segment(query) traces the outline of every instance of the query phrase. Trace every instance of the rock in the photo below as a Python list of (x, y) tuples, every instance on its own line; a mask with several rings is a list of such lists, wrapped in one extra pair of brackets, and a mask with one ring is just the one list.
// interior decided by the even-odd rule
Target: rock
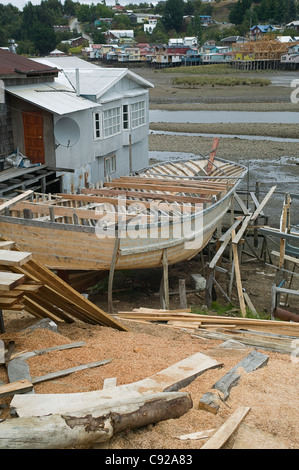
[(206, 287), (206, 279), (202, 276), (199, 274), (191, 274), (191, 281), (195, 289), (201, 291), (205, 289)]

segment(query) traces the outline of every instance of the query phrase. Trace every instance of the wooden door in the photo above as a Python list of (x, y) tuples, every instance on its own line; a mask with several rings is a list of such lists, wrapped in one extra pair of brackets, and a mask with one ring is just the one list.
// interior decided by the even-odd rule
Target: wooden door
[(39, 163), (44, 164), (45, 162), (44, 144), (43, 131), (43, 120), (42, 113), (38, 112), (23, 112), (23, 125), (24, 133), (25, 155), (27, 157), (30, 159), (32, 163)]

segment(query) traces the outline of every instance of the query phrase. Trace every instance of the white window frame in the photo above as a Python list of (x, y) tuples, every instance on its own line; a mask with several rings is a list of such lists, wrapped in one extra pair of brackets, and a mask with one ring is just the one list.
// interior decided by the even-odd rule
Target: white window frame
[(118, 134), (122, 132), (121, 124), (122, 120), (121, 111), (122, 109), (119, 105), (118, 107), (110, 108), (106, 110), (103, 111), (102, 122), (102, 127), (103, 131), (102, 134), (103, 138), (107, 138)]
[(131, 104), (131, 125), (132, 129), (134, 129), (142, 126), (146, 124), (146, 104), (145, 100), (142, 100)]
[(107, 176), (108, 176), (116, 172), (116, 154), (114, 154), (107, 157), (105, 157), (104, 160), (104, 175)]
[(93, 119), (94, 125), (94, 138), (97, 139), (101, 138), (102, 136), (102, 113), (100, 112), (95, 112), (94, 115), (94, 121)]
[(124, 131), (129, 130), (130, 128), (130, 108), (129, 104), (124, 104), (122, 107), (122, 126)]

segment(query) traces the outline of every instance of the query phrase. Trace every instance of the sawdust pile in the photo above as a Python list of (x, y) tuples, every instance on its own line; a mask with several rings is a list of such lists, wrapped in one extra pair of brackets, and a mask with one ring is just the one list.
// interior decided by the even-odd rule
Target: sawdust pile
[[(157, 324), (146, 324), (122, 321), (131, 331), (121, 332), (111, 328), (91, 325), (79, 322), (58, 325), (58, 332), (41, 329), (26, 333), (9, 333), (9, 323), (6, 322), (6, 337), (12, 336), (15, 342), (15, 352), (31, 351), (84, 340), (85, 345), (78, 348), (51, 352), (27, 359), (31, 376), (35, 377), (79, 365), (106, 359), (113, 359), (109, 364), (77, 372), (70, 375), (36, 384), (34, 388), (37, 394), (85, 392), (102, 389), (105, 378), (116, 377), (118, 385), (134, 382), (145, 378), (197, 352), (201, 352), (223, 364), (222, 368), (207, 370), (187, 387), (181, 390), (190, 393), (193, 403), (193, 408), (179, 419), (172, 419), (139, 429), (124, 431), (114, 436), (107, 445), (111, 449), (199, 449), (207, 440), (179, 440), (180, 435), (219, 428), (239, 405), (252, 408), (245, 420), (226, 444), (225, 448), (282, 448), (293, 449), (298, 448), (299, 442), (297, 427), (299, 403), (298, 392), (298, 363), (292, 361), (289, 355), (262, 351), (270, 357), (266, 366), (253, 372), (242, 374), (239, 384), (232, 388), (228, 400), (222, 403), (217, 415), (198, 409), (198, 402), (204, 393), (211, 391), (213, 384), (250, 352), (252, 348), (238, 349), (225, 349), (220, 347), (221, 341), (193, 338), (190, 333)], [(19, 329), (35, 323), (34, 319), (29, 315), (18, 322)], [(8, 380), (5, 367), (0, 366), (0, 379), (7, 384)], [(10, 419), (8, 406), (2, 413), (1, 419)], [(11, 398), (7, 397), (1, 401), (9, 405)]]

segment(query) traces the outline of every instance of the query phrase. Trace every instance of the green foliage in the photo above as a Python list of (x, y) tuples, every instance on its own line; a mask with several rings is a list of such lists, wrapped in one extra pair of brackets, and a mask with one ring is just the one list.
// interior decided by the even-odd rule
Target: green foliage
[[(176, 69), (176, 74), (195, 75), (217, 75), (240, 74), (240, 73), (244, 74), (244, 71), (237, 69), (232, 68), (229, 64), (213, 64), (209, 65), (205, 65), (200, 67), (196, 66), (180, 67)], [(173, 71), (170, 67), (170, 69), (164, 69), (162, 73), (173, 73)]]
[(243, 85), (258, 86), (265, 86), (270, 85), (271, 81), (267, 79), (256, 79), (235, 77), (207, 76), (186, 76), (182, 77), (177, 77), (173, 79), (173, 85), (181, 85), (190, 87), (207, 86), (239, 86)]
[(173, 29), (177, 31), (177, 32), (181, 31), (182, 26), (183, 22), (184, 10), (184, 0), (166, 0), (165, 7), (162, 19), (162, 21), (166, 29), (169, 30)]
[[(229, 17), (229, 21), (237, 25), (241, 25), (246, 21), (253, 26), (258, 23), (267, 23), (284, 24), (296, 19), (298, 14), (296, 4), (296, 0), (238, 0), (236, 4), (231, 9)], [(251, 21), (249, 22), (250, 17)]]

